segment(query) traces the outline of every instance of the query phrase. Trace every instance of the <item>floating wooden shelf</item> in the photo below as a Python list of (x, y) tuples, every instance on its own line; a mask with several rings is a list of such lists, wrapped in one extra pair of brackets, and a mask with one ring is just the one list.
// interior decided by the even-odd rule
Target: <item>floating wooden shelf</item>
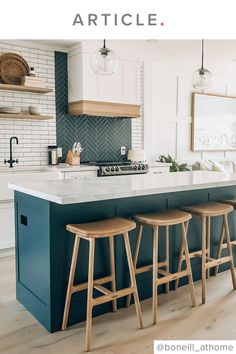
[(53, 92), (53, 90), (52, 88), (44, 87), (39, 87), (25, 86), (21, 85), (5, 84), (0, 83), (0, 90), (17, 91), (26, 92), (37, 93), (44, 94), (48, 93)]
[(54, 118), (53, 116), (39, 115), (21, 114), (12, 114), (0, 113), (0, 119), (18, 119), (35, 120), (50, 120)]

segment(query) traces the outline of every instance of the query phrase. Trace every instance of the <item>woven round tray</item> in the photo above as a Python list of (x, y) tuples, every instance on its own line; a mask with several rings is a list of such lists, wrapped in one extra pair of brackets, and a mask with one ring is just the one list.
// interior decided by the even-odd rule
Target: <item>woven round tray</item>
[(21, 78), (24, 76), (28, 76), (29, 74), (29, 67), (27, 63), (24, 58), (17, 54), (13, 53), (6, 53), (0, 56), (0, 77), (3, 82), (9, 84), (21, 84)]

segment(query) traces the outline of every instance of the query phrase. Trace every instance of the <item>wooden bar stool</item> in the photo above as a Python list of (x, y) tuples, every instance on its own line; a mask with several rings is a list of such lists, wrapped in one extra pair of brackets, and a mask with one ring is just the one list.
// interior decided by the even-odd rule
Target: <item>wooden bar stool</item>
[[(189, 288), (193, 307), (196, 305), (195, 298), (193, 281), (186, 234), (187, 236), (188, 223), (191, 218), (191, 214), (178, 210), (168, 210), (149, 214), (139, 214), (134, 216), (135, 218), (140, 224), (139, 232), (134, 255), (134, 261), (135, 273), (139, 274), (150, 271), (153, 271), (153, 303), (152, 308), (153, 324), (156, 324), (157, 320), (157, 290), (159, 285), (166, 284), (166, 292), (169, 292), (169, 282), (187, 276), (189, 281)], [(182, 248), (184, 249), (186, 256), (186, 270), (178, 271), (175, 273), (169, 273), (169, 226), (181, 224), (182, 232)], [(153, 261), (151, 265), (137, 268), (138, 255), (139, 253), (143, 229), (144, 226), (151, 226), (153, 230)], [(165, 227), (165, 262), (158, 262), (158, 241), (159, 227)], [(128, 295), (126, 303), (129, 307), (131, 295)], [(162, 277), (158, 277), (159, 273)]]
[[(72, 294), (83, 290), (88, 289), (87, 300), (86, 338), (86, 351), (90, 351), (91, 345), (92, 315), (92, 310), (94, 306), (112, 301), (113, 311), (117, 310), (116, 299), (133, 293), (135, 302), (135, 306), (140, 328), (143, 328), (142, 316), (136, 282), (128, 233), (131, 230), (135, 229), (136, 225), (133, 221), (117, 217), (115, 218), (94, 222), (81, 224), (67, 224), (66, 229), (75, 235), (75, 239), (71, 265), (65, 304), (62, 327), (62, 330), (65, 330), (67, 326), (70, 303)], [(131, 282), (130, 287), (116, 291), (115, 272), (114, 247), (113, 237), (123, 234)], [(111, 275), (94, 280), (94, 261), (95, 239), (104, 238), (104, 237), (109, 238), (110, 261)], [(81, 238), (85, 240), (89, 241), (89, 259), (88, 282), (77, 285), (74, 285), (74, 279), (80, 241)], [(101, 292), (103, 295), (99, 297), (93, 298), (93, 290), (94, 288)], [(110, 282), (112, 285), (112, 291), (109, 290), (102, 285)]]
[[(233, 287), (236, 291), (236, 279), (230, 239), (227, 216), (229, 212), (233, 211), (233, 206), (215, 202), (209, 202), (209, 203), (197, 205), (189, 206), (184, 206), (183, 209), (189, 212), (193, 215), (197, 216), (201, 218), (202, 230), (201, 234), (202, 242), (202, 249), (198, 251), (192, 252), (190, 254), (190, 258), (197, 257), (201, 257), (202, 261), (202, 303), (205, 303), (206, 299), (206, 279), (210, 269), (224, 263), (230, 263)], [(228, 256), (222, 257), (218, 257), (217, 259), (210, 257), (210, 235), (211, 217), (218, 217), (223, 216), (223, 221), (221, 235), (221, 240), (225, 232), (228, 252)], [(185, 252), (182, 248), (179, 260), (178, 271), (180, 271), (182, 267), (182, 264), (185, 259)], [(179, 287), (178, 286), (178, 279), (175, 284), (175, 288)]]
[[(222, 228), (221, 236), (219, 245), (218, 250), (217, 259), (221, 258), (222, 253), (223, 249), (227, 248), (227, 241), (225, 235), (225, 230), (226, 229)], [(221, 203), (231, 205), (235, 211), (236, 209), (236, 200), (225, 200)], [(219, 269), (219, 265), (215, 266), (214, 275), (217, 275)], [(232, 240), (234, 241), (230, 241), (231, 245), (232, 246), (236, 246), (236, 240)]]

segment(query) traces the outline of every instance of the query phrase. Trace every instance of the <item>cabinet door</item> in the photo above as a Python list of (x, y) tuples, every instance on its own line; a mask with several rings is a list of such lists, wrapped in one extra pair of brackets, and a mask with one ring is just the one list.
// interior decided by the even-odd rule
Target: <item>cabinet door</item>
[[(16, 204), (16, 210), (17, 216), (16, 220), (17, 224), (16, 230), (17, 236), (16, 254), (17, 260), (17, 281), (32, 293), (35, 298), (39, 299), (44, 311), (47, 310), (46, 306), (49, 302), (50, 286), (49, 287), (50, 273), (50, 254), (49, 219), (50, 214), (49, 207), (50, 203), (42, 199), (33, 197), (25, 194), (16, 192), (15, 198)], [(60, 257), (66, 256), (63, 253), (57, 256)], [(55, 247), (52, 243), (51, 248)]]
[(9, 248), (14, 247), (15, 242), (14, 229), (14, 204), (12, 203), (0, 203), (0, 249)]
[(64, 175), (64, 179), (85, 179), (91, 177), (97, 177), (97, 171), (81, 171), (76, 172), (65, 172)]

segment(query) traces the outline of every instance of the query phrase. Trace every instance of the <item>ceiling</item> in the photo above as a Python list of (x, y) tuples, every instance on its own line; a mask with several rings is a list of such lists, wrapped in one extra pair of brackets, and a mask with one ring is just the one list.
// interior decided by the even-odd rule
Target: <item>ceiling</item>
[(34, 40), (36, 41), (31, 41), (32, 43), (36, 43), (36, 44), (49, 46), (57, 48), (64, 48), (68, 50), (68, 49), (74, 45), (75, 45), (81, 41), (78, 40)]

